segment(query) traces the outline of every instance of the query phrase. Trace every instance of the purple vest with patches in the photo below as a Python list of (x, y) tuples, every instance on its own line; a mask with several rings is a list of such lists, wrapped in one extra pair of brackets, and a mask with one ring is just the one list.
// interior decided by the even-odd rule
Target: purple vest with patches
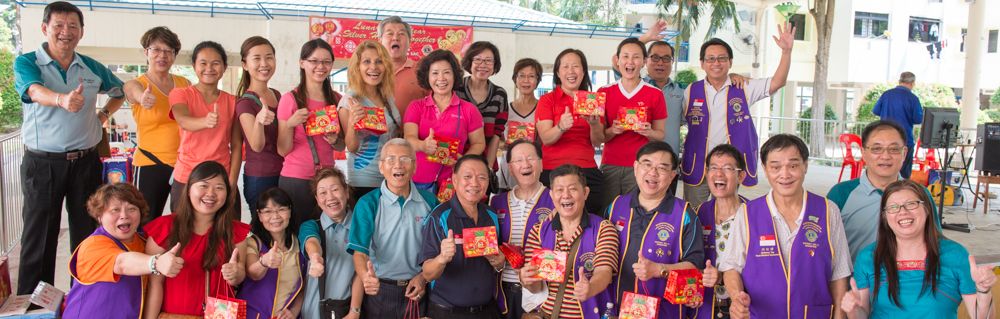
[[(692, 185), (698, 185), (703, 182), (707, 165), (706, 156), (709, 151), (708, 146), (710, 112), (708, 103), (705, 97), (705, 86), (709, 84), (704, 80), (693, 82), (690, 87), (690, 94), (685, 117), (688, 128), (688, 132), (684, 142), (682, 161), (682, 180), (686, 183)], [(741, 184), (748, 186), (757, 185), (758, 139), (757, 134), (743, 90), (731, 85), (727, 88), (726, 119), (729, 143), (735, 146), (743, 155), (747, 168), (747, 174)]]
[[(619, 252), (619, 276), (611, 283), (615, 290), (615, 296), (620, 296), (623, 292), (621, 286), (621, 272), (632, 271), (632, 265), (622, 265), (626, 253), (631, 245), (640, 245), (638, 251), (645, 258), (656, 263), (665, 264), (674, 264), (679, 262), (684, 253), (682, 245), (683, 221), (687, 203), (676, 197), (670, 214), (656, 212), (651, 222), (642, 229), (631, 229), (630, 224), (634, 211), (630, 205), (635, 192), (630, 192), (616, 198), (611, 205), (610, 220), (619, 230), (620, 247)], [(636, 293), (658, 297), (663, 297), (666, 286), (666, 278), (654, 278), (641, 283), (637, 278), (633, 284)], [(684, 318), (685, 307), (661, 300), (657, 318), (663, 319), (670, 318)], [(640, 231), (644, 233), (642, 242), (629, 242), (629, 235), (631, 231)]]
[[(237, 294), (237, 298), (247, 301), (247, 318), (271, 318), (274, 308), (283, 309), (290, 307), (295, 298), (302, 292), (303, 282), (306, 264), (304, 262), (305, 258), (301, 253), (295, 255), (295, 262), (297, 263), (299, 271), (295, 274), (298, 278), (293, 288), (293, 292), (289, 297), (284, 300), (276, 300), (277, 287), (280, 269), (269, 269), (266, 273), (264, 277), (256, 281), (247, 276)], [(259, 255), (262, 256), (268, 252), (271, 248), (267, 243), (263, 243), (257, 236), (252, 237), (257, 243), (260, 251)], [(298, 243), (293, 240), (293, 245)]]
[[(828, 223), (829, 216), (826, 198), (807, 192), (805, 212), (788, 256), (781, 256), (780, 242), (777, 238), (774, 222), (770, 212), (776, 208), (770, 206), (764, 196), (747, 203), (747, 242), (746, 262), (742, 275), (746, 292), (751, 296), (750, 314), (753, 319), (776, 318), (801, 319), (808, 318), (830, 318), (832, 314), (832, 298), (828, 289), (832, 274), (832, 263), (833, 253), (829, 238)], [(791, 259), (787, 270), (783, 263), (783, 258)]]
[[(581, 275), (592, 276), (592, 272), (594, 268), (595, 250), (599, 233), (600, 223), (604, 220), (594, 215), (588, 215), (589, 223), (576, 240), (580, 240), (577, 256), (568, 256), (567, 259), (568, 264), (572, 260), (572, 270), (574, 274), (574, 278), (580, 278)], [(603, 314), (606, 309), (606, 303), (613, 300), (610, 284), (607, 289), (584, 301), (578, 303), (585, 319), (597, 319)], [(544, 249), (554, 250), (556, 245), (556, 231), (553, 226), (552, 223), (556, 216), (552, 218), (542, 221), (540, 233), (541, 247)], [(569, 299), (573, 295), (573, 291), (567, 289), (564, 295), (564, 301)], [(585, 268), (585, 274), (579, 272), (580, 267)], [(566, 270), (570, 272), (570, 265), (567, 265)]]
[[(95, 314), (101, 314), (107, 318), (127, 318), (131, 319), (140, 318), (144, 294), (142, 276), (135, 276), (119, 275), (119, 282), (106, 282), (82, 283), (77, 280), (77, 259), (80, 252), (76, 250), (71, 257), (69, 267), (74, 283), (66, 298), (66, 306), (62, 316), (66, 319), (91, 317)], [(125, 251), (129, 251), (128, 247), (105, 231), (103, 227), (98, 226), (91, 236), (104, 236), (111, 239), (118, 247)]]
[[(510, 242), (512, 228), (510, 205), (513, 195), (512, 191), (497, 194), (490, 200), (490, 206), (497, 214), (500, 232), (499, 236), (502, 243), (506, 243)], [(554, 210), (554, 205), (549, 188), (544, 188), (535, 205), (529, 210), (522, 240), (520, 243), (513, 243), (522, 248), (523, 248), (527, 239), (527, 233), (541, 220), (547, 219)], [(507, 297), (502, 289), (502, 285), (498, 283), (495, 295), (501, 313), (505, 314), (508, 312), (506, 299)], [(498, 280), (502, 277), (498, 275)]]
[[(697, 213), (702, 229), (705, 256), (707, 260), (712, 260), (713, 266), (718, 267), (717, 260), (717, 253), (715, 235), (715, 223), (716, 198), (712, 199), (702, 204), (698, 209)], [(714, 289), (704, 289), (704, 302), (702, 306), (695, 310), (694, 318), (701, 319), (710, 319), (715, 318), (716, 313)], [(747, 199), (742, 196), (738, 196), (738, 200), (740, 204), (746, 203)], [(721, 273), (719, 279), (716, 285), (722, 285)]]

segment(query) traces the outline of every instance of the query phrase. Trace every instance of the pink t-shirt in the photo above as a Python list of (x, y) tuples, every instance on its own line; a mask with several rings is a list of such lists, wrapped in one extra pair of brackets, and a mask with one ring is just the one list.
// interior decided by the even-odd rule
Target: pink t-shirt
[[(315, 170), (312, 153), (306, 138), (307, 136), (302, 125), (298, 125), (294, 130), (292, 150), (285, 155), (282, 169), (280, 175), (282, 176), (303, 179), (310, 179), (315, 175)], [(324, 167), (331, 167), (334, 165), (333, 154), (333, 147), (320, 135), (312, 136), (319, 158), (320, 165)], [(281, 97), (276, 115), (279, 120), (287, 121), (298, 108), (295, 98), (292, 92), (288, 92)], [(307, 107), (309, 111), (314, 111), (326, 106), (325, 101), (319, 101), (307, 99)]]
[[(650, 125), (653, 121), (667, 119), (667, 114), (665, 100), (662, 91), (644, 81), (640, 81), (639, 85), (631, 92), (626, 92), (619, 82), (600, 88), (597, 92), (606, 92), (605, 120), (610, 124), (619, 117), (619, 111), (625, 107), (645, 107)], [(633, 131), (629, 130), (615, 136), (604, 144), (602, 164), (620, 166), (631, 167), (635, 160), (635, 155), (641, 147), (651, 140)], [(670, 135), (675, 133), (666, 132)]]
[(223, 165), (228, 172), (230, 167), (231, 153), (230, 146), (233, 122), (235, 117), (235, 97), (221, 90), (217, 100), (212, 104), (205, 103), (204, 98), (195, 86), (176, 88), (169, 93), (169, 102), (172, 106), (178, 104), (186, 104), (191, 117), (198, 118), (205, 117), (217, 106), (219, 115), (217, 125), (213, 128), (207, 128), (193, 132), (180, 128), (180, 143), (177, 162), (174, 169), (174, 179), (182, 183), (187, 183), (189, 175), (195, 166), (205, 161), (215, 161)]
[[(451, 103), (443, 112), (439, 112), (431, 95), (411, 102), (405, 114), (404, 123), (413, 123), (418, 125), (418, 138), (425, 140), (433, 127), (435, 136), (441, 136), (459, 139), (459, 152), (464, 154), (464, 149), (470, 133), (483, 127), (483, 119), (475, 105), (461, 99), (453, 93)], [(452, 173), (452, 167), (427, 161), (425, 152), (417, 150), (416, 155), (416, 171), (412, 180), (417, 183), (427, 183), (446, 180)]]

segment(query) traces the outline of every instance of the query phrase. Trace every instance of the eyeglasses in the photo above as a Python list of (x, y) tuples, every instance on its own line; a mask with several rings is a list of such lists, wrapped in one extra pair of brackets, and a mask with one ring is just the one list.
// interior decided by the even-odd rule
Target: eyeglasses
[(539, 158), (531, 156), (527, 156), (529, 157), (524, 157), (516, 159), (512, 159), (510, 163), (516, 165), (522, 165), (528, 162), (535, 162)]
[(493, 59), (477, 58), (473, 58), (472, 63), (473, 61), (473, 64), (481, 65), (485, 64), (486, 65), (490, 65), (494, 64), (494, 60)]
[(673, 170), (672, 166), (663, 164), (659, 165), (656, 165), (652, 162), (647, 160), (639, 162), (639, 166), (643, 171), (648, 172), (655, 169), (655, 172), (659, 175), (663, 175), (667, 174)]
[(924, 202), (920, 200), (912, 200), (914, 201), (909, 201), (902, 204), (891, 204), (886, 206), (884, 210), (885, 214), (893, 215), (899, 213), (901, 209), (905, 208), (907, 211), (912, 212), (918, 209)]
[(307, 62), (315, 66), (315, 65), (319, 65), (326, 66), (328, 67), (333, 65), (334, 61), (332, 60), (304, 60)]
[(280, 207), (275, 209), (269, 208), (260, 209), (258, 213), (259, 216), (268, 216), (278, 214), (285, 215), (290, 213), (290, 209), (287, 207)]
[(151, 47), (145, 49), (149, 52), (152, 55), (165, 55), (169, 56), (174, 55), (175, 51), (172, 49), (163, 49)]
[(710, 57), (707, 57), (702, 61), (709, 64), (713, 64), (717, 62), (720, 63), (726, 63), (730, 61), (730, 57), (728, 56), (714, 56)]
[(865, 147), (865, 149), (872, 153), (876, 155), (880, 155), (887, 151), (892, 155), (897, 155), (901, 154), (905, 151), (905, 147), (898, 146), (894, 147), (887, 147), (877, 146), (875, 147)]
[(673, 61), (673, 57), (671, 56), (666, 56), (650, 55), (649, 57), (651, 62), (658, 63), (662, 62), (667, 63), (672, 63)]
[(398, 157), (394, 156), (390, 156), (388, 157), (382, 158), (381, 160), (391, 165), (393, 165), (397, 163), (397, 162), (404, 165), (412, 164), (414, 162), (414, 158), (409, 156), (402, 156)]
[(713, 172), (722, 171), (723, 174), (728, 175), (733, 175), (742, 170), (731, 166), (717, 166), (713, 165), (708, 168), (709, 172)]
[(535, 80), (539, 77), (537, 75), (531, 74), (517, 74), (516, 77), (518, 79), (526, 79)]

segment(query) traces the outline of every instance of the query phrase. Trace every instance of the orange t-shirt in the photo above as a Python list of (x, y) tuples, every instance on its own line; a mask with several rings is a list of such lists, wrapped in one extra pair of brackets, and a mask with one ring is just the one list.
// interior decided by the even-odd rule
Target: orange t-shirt
[[(156, 98), (154, 105), (149, 109), (137, 104), (131, 106), (132, 114), (136, 124), (138, 147), (152, 154), (163, 163), (169, 165), (174, 165), (177, 159), (178, 148), (180, 141), (178, 124), (170, 115), (171, 104), (169, 102), (167, 93), (163, 92), (153, 84), (151, 91)], [(133, 165), (138, 166), (146, 166), (156, 164), (141, 152), (135, 151)], [(191, 86), (190, 82), (182, 76), (172, 75), (175, 90)], [(135, 79), (145, 88), (150, 86), (148, 78), (144, 75)]]
[(193, 85), (185, 88), (177, 88), (171, 91), (169, 100), (171, 105), (186, 104), (189, 111), (189, 116), (197, 118), (204, 117), (217, 106), (218, 110), (218, 123), (214, 128), (191, 131), (180, 128), (180, 142), (178, 158), (174, 170), (174, 179), (182, 183), (187, 183), (189, 175), (195, 166), (202, 162), (211, 160), (222, 164), (229, 172), (231, 159), (230, 144), (235, 114), (235, 97), (221, 90), (216, 102), (206, 103), (200, 92)]
[(416, 62), (412, 60), (407, 59), (403, 66), (395, 69), (394, 76), (394, 100), (396, 106), (399, 111), (400, 116), (405, 116), (405, 112), (412, 101), (427, 96), (429, 93), (420, 87), (416, 75)]
[[(81, 283), (88, 284), (99, 282), (117, 282), (120, 276), (114, 273), (114, 267), (118, 255), (127, 252), (119, 247), (113, 240), (106, 236), (100, 235), (92, 235), (87, 238), (81, 243), (77, 249), (76, 278)], [(145, 240), (139, 236), (134, 236), (132, 240), (127, 242), (123, 242), (129, 251), (138, 252), (145, 252)]]

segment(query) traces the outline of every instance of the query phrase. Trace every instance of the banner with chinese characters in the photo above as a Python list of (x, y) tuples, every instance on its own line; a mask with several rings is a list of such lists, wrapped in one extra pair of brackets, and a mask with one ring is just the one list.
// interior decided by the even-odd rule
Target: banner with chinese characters
[[(378, 21), (341, 18), (315, 17), (309, 17), (309, 39), (321, 38), (333, 47), (335, 58), (349, 58), (360, 43), (366, 40), (376, 40)], [(440, 48), (454, 52), (458, 57), (473, 41), (473, 26), (427, 26), (411, 25), (413, 34), (408, 53), (410, 59), (418, 60), (432, 51)]]

